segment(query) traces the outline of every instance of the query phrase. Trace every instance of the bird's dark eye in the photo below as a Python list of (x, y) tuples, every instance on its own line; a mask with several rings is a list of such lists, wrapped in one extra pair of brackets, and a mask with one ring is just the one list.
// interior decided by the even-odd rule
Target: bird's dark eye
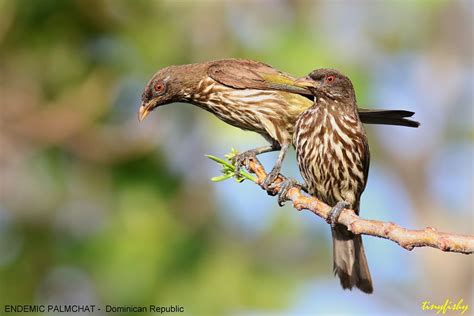
[(331, 75), (327, 76), (325, 81), (328, 83), (332, 83), (335, 79), (335, 76)]

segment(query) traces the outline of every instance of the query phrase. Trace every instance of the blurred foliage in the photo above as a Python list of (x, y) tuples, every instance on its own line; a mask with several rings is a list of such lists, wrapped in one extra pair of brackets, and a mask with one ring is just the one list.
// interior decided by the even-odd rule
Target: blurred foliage
[[(289, 311), (301, 300), (309, 313), (340, 307), (340, 299), (358, 294), (343, 292), (331, 274), (328, 227), (276, 208), (276, 200), (258, 195), (245, 196), (246, 184), (211, 184), (208, 179), (218, 171), (215, 164), (203, 160), (202, 154), (223, 152), (235, 143), (247, 150), (256, 138), (229, 128), (205, 112), (186, 106), (162, 109), (158, 120), (139, 125), (136, 116), (142, 88), (155, 70), (168, 65), (231, 57), (258, 59), (299, 76), (319, 66), (342, 68), (354, 80), (360, 104), (385, 107), (403, 103), (403, 98), (381, 104), (373, 90), (387, 92), (387, 86), (380, 86), (380, 75), (394, 74), (393, 86), (407, 90), (411, 87), (420, 94), (433, 95), (433, 99), (409, 99), (410, 104), (429, 103), (416, 108), (428, 129), (418, 141), (411, 156), (387, 148), (390, 141), (373, 136), (373, 151), (381, 166), (389, 166), (401, 187), (407, 187), (407, 200), (420, 210), (421, 223), (464, 232), (473, 231), (464, 214), (450, 227), (445, 213), (433, 207), (429, 183), (435, 183), (435, 190), (445, 191), (444, 182), (453, 184), (455, 179), (431, 179), (422, 171), (432, 166), (430, 158), (449, 142), (467, 141), (472, 150), (472, 121), (464, 125), (434, 101), (456, 103), (456, 113), (472, 114), (472, 88), (462, 86), (463, 66), (472, 85), (472, 10), (470, 1), (363, 1), (360, 7), (348, 1), (244, 1), (0, 0), (0, 94), (2, 100), (0, 146), (0, 305), (38, 303), (118, 305), (177, 304), (196, 315)], [(399, 270), (384, 276), (384, 264), (374, 264), (376, 291), (380, 291), (368, 311), (385, 311), (399, 305), (390, 292), (392, 282), (404, 282), (393, 290), (414, 298), (405, 309), (416, 313), (421, 298), (466, 297), (472, 287), (468, 261), (456, 258), (444, 263), (446, 270), (439, 274), (438, 257), (429, 253), (423, 260), (416, 280), (399, 281)], [(304, 296), (306, 282), (321, 284), (331, 284), (332, 301), (325, 303), (312, 292)], [(259, 229), (239, 222), (238, 214), (231, 214), (244, 200), (246, 213), (253, 215), (251, 223), (269, 221)], [(437, 70), (453, 80), (436, 93), (424, 83), (438, 75)], [(444, 274), (453, 285), (437, 292), (429, 290), (435, 279)], [(365, 305), (353, 303), (345, 311), (367, 311)], [(402, 130), (396, 140), (408, 142), (413, 136)], [(391, 248), (395, 261), (411, 259)], [(472, 182), (466, 182), (463, 187), (469, 197)], [(263, 217), (268, 208), (274, 217)], [(429, 135), (439, 135), (436, 143)], [(412, 74), (400, 73), (413, 68)]]
[(230, 152), (223, 157), (226, 159), (219, 158), (212, 155), (206, 155), (206, 157), (217, 163), (221, 165), (221, 171), (222, 175), (211, 178), (211, 181), (216, 182), (224, 181), (231, 178), (235, 177), (235, 181), (239, 182), (239, 183), (247, 179), (248, 180), (255, 182), (257, 181), (255, 177), (249, 174), (244, 168), (240, 168), (239, 172), (236, 176), (236, 166), (233, 161), (233, 158), (239, 153), (233, 147)]

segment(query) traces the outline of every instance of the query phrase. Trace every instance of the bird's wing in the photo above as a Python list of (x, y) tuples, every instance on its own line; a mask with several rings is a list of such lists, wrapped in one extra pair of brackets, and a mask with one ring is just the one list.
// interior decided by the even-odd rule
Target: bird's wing
[(277, 90), (306, 95), (311, 95), (310, 91), (304, 88), (293, 85), (296, 79), (290, 75), (277, 70), (269, 65), (257, 61), (238, 59), (225, 59), (212, 62), (208, 70), (208, 75), (216, 81), (224, 85), (239, 89)]
[(370, 160), (370, 151), (367, 139), (364, 139), (363, 144), (365, 154), (366, 153), (362, 158), (363, 169), (364, 179), (364, 184), (359, 196), (359, 200), (360, 200), (360, 196), (365, 189), (367, 182), (369, 172)]

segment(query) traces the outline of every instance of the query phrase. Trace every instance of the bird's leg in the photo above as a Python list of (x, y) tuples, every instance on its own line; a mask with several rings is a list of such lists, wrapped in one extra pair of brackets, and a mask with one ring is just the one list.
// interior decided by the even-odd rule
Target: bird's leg
[(289, 200), (287, 196), (288, 192), (291, 188), (298, 187), (306, 192), (307, 192), (307, 188), (303, 185), (300, 184), (295, 180), (291, 178), (288, 178), (283, 181), (280, 185), (278, 196), (278, 202), (279, 206), (283, 206), (285, 202)]
[(326, 220), (331, 226), (333, 228), (336, 226), (337, 222), (338, 219), (343, 209), (350, 207), (350, 204), (344, 201), (339, 201), (330, 211)]
[(248, 165), (250, 159), (252, 158), (256, 158), (257, 155), (268, 152), (274, 151), (279, 149), (279, 145), (272, 145), (270, 146), (264, 146), (249, 150), (242, 153), (236, 155), (232, 158), (232, 162), (235, 166), (235, 175), (236, 177), (240, 177), (240, 172), (242, 167), (245, 166), (246, 168), (250, 167)]
[(269, 191), (271, 190), (271, 185), (277, 178), (280, 172), (284, 158), (289, 147), (289, 144), (282, 144), (281, 147), (277, 161), (275, 165), (272, 170), (268, 173), (264, 181), (261, 186), (266, 190)]

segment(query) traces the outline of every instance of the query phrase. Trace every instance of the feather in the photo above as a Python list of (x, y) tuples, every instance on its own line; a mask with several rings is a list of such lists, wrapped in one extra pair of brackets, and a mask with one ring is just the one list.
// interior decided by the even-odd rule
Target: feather
[(250, 60), (238, 59), (225, 59), (212, 62), (209, 67), (208, 74), (211, 78), (220, 83), (227, 86), (238, 89), (278, 90), (306, 95), (311, 95), (310, 91), (304, 88), (299, 87), (294, 84), (296, 79), (290, 75), (275, 69), (269, 65), (263, 63)]

